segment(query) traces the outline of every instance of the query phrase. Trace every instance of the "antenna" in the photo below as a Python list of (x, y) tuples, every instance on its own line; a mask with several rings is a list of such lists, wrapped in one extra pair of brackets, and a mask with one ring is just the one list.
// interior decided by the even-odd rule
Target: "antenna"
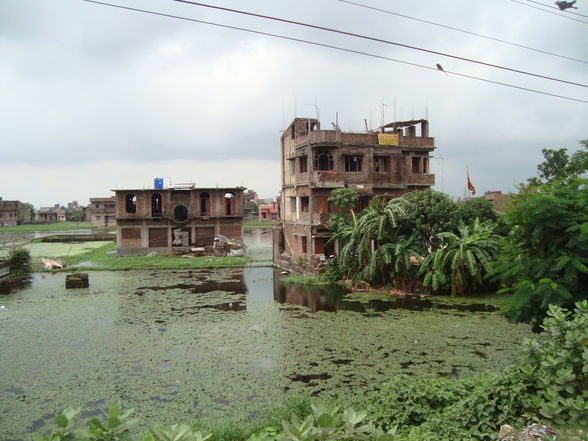
[(394, 97), (394, 114), (393, 112), (394, 121), (397, 121), (397, 104), (396, 97)]

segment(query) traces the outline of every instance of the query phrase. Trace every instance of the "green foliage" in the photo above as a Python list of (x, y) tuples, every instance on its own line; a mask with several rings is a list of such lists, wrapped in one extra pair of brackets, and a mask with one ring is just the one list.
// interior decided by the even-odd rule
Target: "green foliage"
[(25, 276), (31, 273), (32, 269), (31, 261), (31, 257), (30, 253), (28, 249), (19, 247), (10, 249), (8, 256), (8, 261), (10, 272), (13, 276), (20, 277)]
[(504, 246), (491, 275), (505, 287), (500, 291), (510, 293), (505, 311), (508, 318), (519, 321), (541, 320), (550, 304), (572, 307), (575, 302), (588, 298), (588, 179), (576, 178), (565, 184), (543, 185), (530, 192), (514, 195), (513, 203), (506, 213), (506, 220), (513, 230), (505, 239)]
[(375, 196), (371, 201), (361, 217), (357, 217), (353, 212), (349, 223), (340, 225), (330, 241), (338, 240), (341, 247), (340, 255), (338, 261), (341, 272), (355, 279), (365, 280), (371, 284), (382, 284), (393, 283), (397, 285), (403, 285), (410, 272), (415, 270), (410, 262), (410, 257), (418, 254), (414, 236), (407, 239), (399, 236), (400, 230), (399, 226), (401, 221), (407, 217), (412, 204), (403, 198), (392, 199), (386, 202), (384, 196)]
[(548, 316), (543, 323), (544, 332), (539, 339), (532, 339), (526, 342), (528, 352), (521, 365), (522, 378), (528, 382), (533, 391), (532, 398), (532, 406), (538, 409), (542, 418), (546, 418), (558, 425), (567, 424), (588, 427), (588, 301), (583, 301), (576, 304), (576, 310), (572, 313), (555, 306), (549, 306)]
[(391, 441), (395, 439), (395, 428), (391, 429), (386, 432), (372, 423), (367, 421), (367, 412), (357, 412), (352, 408), (348, 408), (341, 412), (338, 407), (332, 409), (325, 406), (312, 404), (312, 413), (302, 420), (296, 419), (282, 423), (282, 429), (280, 433), (276, 427), (267, 427), (251, 436), (247, 441), (308, 441), (331, 440), (358, 440)]
[(75, 432), (78, 428), (75, 418), (81, 409), (73, 410), (75, 409), (67, 408), (55, 418), (54, 422), (57, 427), (55, 431), (48, 435), (34, 434), (32, 436), (33, 441), (74, 441), (80, 438), (75, 437)]
[(178, 424), (170, 426), (159, 425), (152, 426), (149, 430), (149, 432), (144, 435), (141, 441), (204, 441), (211, 437), (211, 433), (205, 436), (199, 431), (195, 431), (189, 426), (185, 424)]
[(434, 290), (439, 290), (450, 286), (452, 296), (473, 290), (482, 285), (485, 276), (494, 262), (499, 249), (499, 236), (493, 233), (496, 226), (491, 220), (480, 223), (477, 218), (471, 226), (460, 223), (457, 234), (450, 232), (444, 232), (437, 235), (443, 245), (426, 257), (420, 268), (420, 274), (425, 274), (424, 281), (425, 286), (431, 285)]
[(579, 150), (569, 156), (566, 149), (543, 149), (542, 152), (545, 160), (537, 166), (539, 177), (528, 178), (528, 183), (533, 186), (538, 186), (544, 184), (553, 184), (559, 181), (567, 181), (573, 178), (581, 176), (588, 171), (588, 140), (583, 140), (578, 143), (586, 150)]
[(497, 222), (499, 218), (499, 213), (495, 210), (490, 202), (483, 197), (479, 197), (456, 202), (456, 206), (455, 217), (458, 225), (460, 221), (467, 225), (472, 224), (477, 218), (482, 222), (489, 220), (493, 222)]
[(88, 440), (99, 441), (125, 441), (130, 439), (130, 429), (137, 421), (129, 418), (133, 411), (132, 409), (122, 412), (120, 401), (116, 400), (109, 408), (104, 421), (97, 418), (92, 418), (87, 422), (88, 428)]
[(329, 201), (332, 205), (334, 209), (341, 213), (347, 213), (355, 207), (356, 207), (359, 197), (358, 193), (354, 189), (348, 188), (337, 188), (332, 191), (329, 197)]
[(454, 231), (457, 225), (456, 218), (456, 203), (446, 194), (429, 189), (421, 191), (414, 191), (403, 196), (410, 204), (411, 208), (406, 219), (402, 221), (402, 234), (407, 236), (415, 234), (424, 249), (431, 247), (436, 248), (438, 243), (435, 239), (438, 233)]

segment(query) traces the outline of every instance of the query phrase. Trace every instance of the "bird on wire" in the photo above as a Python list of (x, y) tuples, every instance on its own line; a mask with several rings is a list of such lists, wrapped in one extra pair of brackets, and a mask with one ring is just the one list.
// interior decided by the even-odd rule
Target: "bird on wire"
[(556, 1), (555, 3), (558, 7), (560, 10), (564, 11), (569, 8), (578, 9), (574, 4), (576, 3), (576, 0), (570, 2), (564, 1)]

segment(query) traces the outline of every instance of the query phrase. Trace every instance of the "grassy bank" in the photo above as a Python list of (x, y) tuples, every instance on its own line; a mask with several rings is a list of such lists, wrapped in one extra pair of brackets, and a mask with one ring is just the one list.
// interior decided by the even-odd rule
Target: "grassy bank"
[[(82, 264), (83, 270), (113, 270), (152, 269), (182, 269), (205, 268), (216, 268), (236, 266), (241, 266), (251, 261), (251, 257), (216, 257), (210, 256), (189, 258), (170, 256), (160, 256), (156, 255), (142, 256), (120, 256), (110, 253), (116, 249), (116, 244), (112, 243), (108, 243), (97, 248), (92, 249), (86, 252), (77, 254), (69, 257), (68, 262), (70, 267), (65, 270), (72, 270), (71, 265)], [(88, 262), (88, 265), (83, 265), (84, 262)], [(80, 266), (74, 269), (79, 270)]]
[(0, 231), (15, 232), (40, 231), (62, 231), (66, 230), (87, 229), (93, 228), (90, 222), (55, 222), (57, 223), (45, 224), (32, 224), (22, 225), (7, 227), (1, 227)]
[(248, 220), (244, 220), (243, 225), (244, 229), (272, 229), (277, 222), (275, 221), (260, 221), (257, 219), (246, 219)]

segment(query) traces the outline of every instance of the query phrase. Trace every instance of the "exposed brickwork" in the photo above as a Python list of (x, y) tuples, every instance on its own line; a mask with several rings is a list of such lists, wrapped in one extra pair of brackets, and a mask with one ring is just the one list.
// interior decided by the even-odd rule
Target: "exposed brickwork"
[(326, 244), (329, 232), (325, 224), (331, 208), (327, 200), (333, 189), (347, 187), (355, 189), (361, 197), (357, 210), (364, 209), (373, 195), (382, 194), (390, 198), (398, 197), (410, 191), (428, 188), (434, 184), (436, 178), (429, 171), (429, 155), (434, 149), (434, 138), (429, 136), (428, 120), (420, 120), (393, 122), (369, 133), (348, 133), (337, 130), (321, 130), (319, 121), (315, 119), (296, 118), (281, 137), (282, 181), (280, 224), (276, 230), (274, 260), (276, 264), (287, 267), (294, 265), (312, 272), (317, 270), (327, 255), (333, 251)]

